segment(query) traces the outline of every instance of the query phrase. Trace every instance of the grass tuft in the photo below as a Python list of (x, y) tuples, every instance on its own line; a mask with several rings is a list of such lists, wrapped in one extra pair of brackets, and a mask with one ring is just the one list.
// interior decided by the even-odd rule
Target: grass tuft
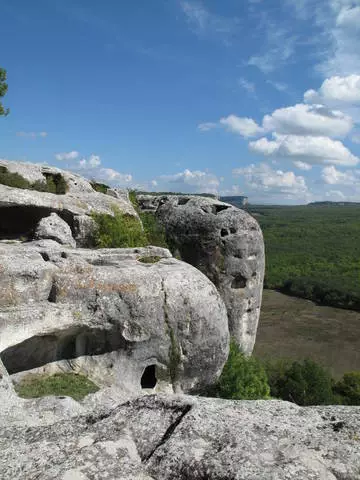
[(81, 400), (89, 394), (97, 392), (99, 389), (93, 382), (83, 375), (72, 373), (60, 373), (52, 375), (32, 375), (24, 379), (16, 385), (15, 389), (18, 395), (23, 398), (36, 398), (48, 396), (69, 396), (76, 400)]

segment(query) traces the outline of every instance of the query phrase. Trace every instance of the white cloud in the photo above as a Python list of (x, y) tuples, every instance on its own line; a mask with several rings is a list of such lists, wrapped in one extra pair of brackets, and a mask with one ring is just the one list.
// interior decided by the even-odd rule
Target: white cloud
[(94, 178), (95, 178), (106, 181), (112, 184), (122, 185), (127, 184), (132, 181), (132, 175), (128, 174), (121, 173), (113, 169), (109, 168), (102, 168), (94, 170)]
[(20, 137), (29, 138), (39, 138), (37, 137), (43, 138), (47, 137), (48, 133), (44, 131), (38, 132), (32, 132), (18, 131), (20, 132), (16, 132), (16, 135)]
[(236, 176), (244, 176), (248, 187), (255, 190), (259, 190), (271, 194), (286, 194), (292, 196), (302, 196), (308, 194), (308, 189), (304, 177), (295, 175), (292, 171), (285, 172), (281, 170), (275, 170), (265, 163), (262, 163), (258, 165), (251, 164), (250, 166), (233, 170), (233, 174)]
[(301, 161), (311, 164), (328, 164), (350, 166), (358, 165), (359, 158), (354, 155), (339, 141), (320, 136), (316, 137), (293, 135), (283, 135), (273, 134), (273, 140), (269, 140), (264, 137), (258, 140), (249, 143), (249, 148), (253, 152), (267, 156), (273, 155)]
[(197, 128), (201, 131), (204, 132), (211, 130), (217, 127), (218, 125), (216, 123), (212, 122), (207, 122), (199, 124)]
[(338, 170), (333, 166), (328, 166), (323, 168), (321, 176), (323, 180), (326, 184), (337, 185), (355, 185), (359, 182), (360, 178), (360, 170), (342, 172)]
[[(359, 49), (360, 33), (360, 6), (358, 0), (331, 0), (327, 6), (326, 2), (323, 14), (319, 9), (318, 14), (318, 23), (322, 25), (324, 31), (327, 36), (329, 46), (326, 60), (321, 63), (319, 67), (322, 72), (327, 76), (341, 75), (342, 76), (350, 75), (356, 72), (360, 72), (360, 53)], [(330, 5), (330, 10), (327, 9)]]
[(200, 192), (207, 193), (217, 193), (220, 180), (215, 175), (205, 171), (201, 171), (197, 170), (193, 171), (186, 169), (184, 171), (171, 175), (161, 175), (158, 179), (158, 183), (162, 185), (161, 189), (172, 191), (192, 192), (196, 193)]
[(56, 154), (55, 157), (58, 161), (65, 161), (74, 160), (78, 158), (79, 156), (79, 152), (75, 151), (71, 151), (69, 152), (65, 152)]
[(309, 164), (305, 162), (299, 161), (293, 161), (293, 164), (299, 169), (304, 171), (308, 171), (312, 169), (312, 165)]
[(325, 80), (318, 91), (312, 90), (305, 91), (304, 98), (305, 102), (310, 103), (318, 102), (327, 104), (330, 103), (336, 103), (360, 104), (360, 75), (353, 74), (345, 77), (334, 76)]
[(263, 128), (258, 125), (253, 119), (244, 117), (238, 117), (235, 115), (230, 115), (220, 119), (220, 124), (226, 127), (230, 131), (245, 137), (250, 137), (255, 136), (263, 132)]
[(277, 109), (270, 115), (265, 115), (263, 121), (263, 128), (267, 131), (275, 131), (280, 134), (286, 134), (320, 136), (346, 136), (351, 130), (353, 126), (353, 122), (351, 117), (346, 115), (339, 111), (333, 111), (321, 105), (312, 105), (298, 104), (290, 107)]
[(101, 163), (100, 157), (92, 154), (89, 158), (88, 160), (88, 164), (89, 166), (94, 168), (99, 166)]
[(326, 197), (331, 199), (332, 201), (339, 200), (345, 200), (346, 198), (346, 197), (343, 192), (342, 192), (339, 190), (331, 190), (325, 193), (325, 195)]

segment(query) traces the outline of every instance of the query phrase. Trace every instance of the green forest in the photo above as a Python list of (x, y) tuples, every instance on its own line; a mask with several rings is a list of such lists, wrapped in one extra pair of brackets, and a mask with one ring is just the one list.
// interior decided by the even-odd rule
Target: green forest
[(326, 204), (312, 204), (305, 206), (247, 206), (247, 211), (258, 220), (264, 235), (266, 254), (265, 288), (276, 289), (285, 293), (312, 300), (320, 304), (356, 310), (360, 310), (360, 204)]

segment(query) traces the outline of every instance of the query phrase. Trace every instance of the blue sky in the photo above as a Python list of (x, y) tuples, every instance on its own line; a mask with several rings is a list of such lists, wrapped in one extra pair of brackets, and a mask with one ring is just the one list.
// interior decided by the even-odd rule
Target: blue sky
[(7, 69), (9, 90), (4, 102), (12, 111), (8, 117), (0, 119), (0, 158), (33, 162), (44, 162), (116, 185), (145, 189), (247, 195), (252, 203), (296, 204), (319, 200), (360, 200), (360, 0), (169, 0), (139, 0), (132, 2), (109, 0), (1, 0), (2, 41), (0, 48), (0, 66)]

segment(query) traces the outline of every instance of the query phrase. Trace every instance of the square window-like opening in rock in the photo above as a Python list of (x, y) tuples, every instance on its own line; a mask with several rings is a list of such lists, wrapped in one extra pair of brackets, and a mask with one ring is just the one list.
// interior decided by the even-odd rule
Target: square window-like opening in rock
[(155, 387), (157, 383), (156, 374), (156, 366), (154, 365), (150, 365), (145, 368), (145, 369), (142, 375), (141, 380), (141, 387), (144, 388), (151, 389)]

